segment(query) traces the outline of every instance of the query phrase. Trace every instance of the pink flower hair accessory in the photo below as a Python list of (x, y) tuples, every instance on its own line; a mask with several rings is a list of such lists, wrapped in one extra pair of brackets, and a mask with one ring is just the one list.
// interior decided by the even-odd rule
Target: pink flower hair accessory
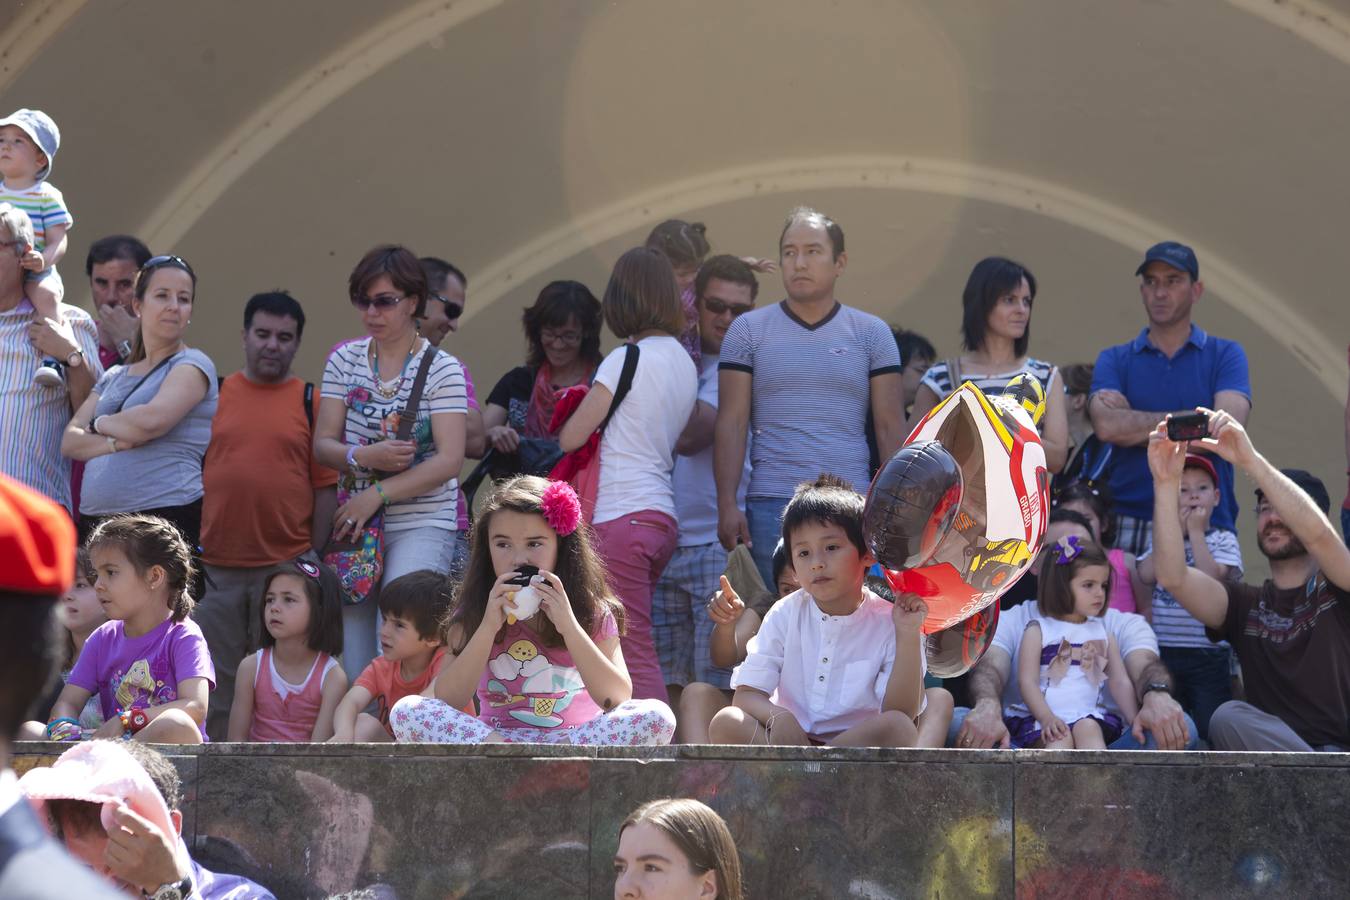
[(542, 514), (548, 524), (560, 536), (565, 536), (574, 532), (580, 525), (582, 514), (579, 498), (570, 484), (562, 481), (551, 481), (549, 485), (543, 492), (541, 498)]

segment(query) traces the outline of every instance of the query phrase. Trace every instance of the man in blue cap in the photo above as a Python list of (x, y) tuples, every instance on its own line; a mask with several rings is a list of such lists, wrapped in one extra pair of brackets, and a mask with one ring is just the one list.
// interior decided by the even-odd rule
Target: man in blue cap
[[(1150, 434), (1164, 415), (1191, 413), (1200, 407), (1227, 412), (1245, 427), (1251, 408), (1251, 391), (1246, 354), (1239, 343), (1211, 336), (1191, 322), (1193, 307), (1205, 293), (1196, 256), (1191, 247), (1170, 240), (1151, 246), (1136, 271), (1148, 324), (1133, 341), (1102, 350), (1095, 363), (1089, 412), (1097, 438), (1115, 446), (1108, 481), (1115, 502), (1117, 547), (1138, 556), (1147, 550), (1152, 535), (1153, 487), (1146, 451)], [(1232, 464), (1215, 457), (1221, 500), (1210, 521), (1214, 527), (1234, 530), (1237, 511)]]

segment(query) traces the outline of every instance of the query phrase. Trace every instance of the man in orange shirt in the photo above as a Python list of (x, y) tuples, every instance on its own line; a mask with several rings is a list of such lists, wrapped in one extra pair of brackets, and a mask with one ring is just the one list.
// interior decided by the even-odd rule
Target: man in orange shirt
[(208, 581), (206, 594), (193, 613), (206, 638), (216, 669), (217, 681), (206, 725), (211, 740), (224, 740), (234, 691), (234, 676), (241, 660), (259, 646), (261, 627), (262, 577), (273, 565), (302, 556), (317, 562), (317, 552), (326, 543), (336, 507), (337, 472), (321, 467), (313, 457), (312, 438), (319, 397), (312, 385), (291, 374), (291, 365), (300, 344), (305, 318), (301, 305), (286, 292), (272, 292), (254, 295), (245, 307), (243, 337), (245, 368), (223, 380), (210, 443), (203, 462), (202, 556)]

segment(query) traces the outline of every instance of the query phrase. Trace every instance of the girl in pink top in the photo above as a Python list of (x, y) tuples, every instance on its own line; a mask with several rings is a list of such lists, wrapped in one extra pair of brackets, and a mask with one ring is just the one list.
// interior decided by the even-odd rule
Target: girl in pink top
[[(1098, 485), (1085, 481), (1075, 481), (1068, 485), (1055, 496), (1054, 507), (1076, 511), (1085, 516), (1092, 525), (1092, 537), (1100, 546), (1107, 547), (1114, 542), (1114, 532), (1103, 533), (1114, 522), (1109, 491), (1105, 485)], [(1112, 573), (1108, 607), (1125, 612), (1136, 612), (1150, 618), (1152, 590), (1140, 580), (1137, 574), (1137, 559), (1120, 548), (1107, 551), (1108, 560)]]
[(336, 574), (327, 566), (300, 559), (274, 567), (265, 577), (263, 589), (261, 650), (243, 660), (238, 670), (228, 729), (229, 741), (276, 742), (323, 742), (334, 734), (334, 713), (348, 686), (347, 676), (334, 658), (341, 653), (343, 636), (340, 587)]
[[(676, 725), (672, 711), (661, 700), (631, 700), (632, 685), (619, 644), (624, 608), (610, 595), (603, 568), (581, 524), (580, 503), (569, 484), (524, 475), (501, 484), (478, 515), (466, 577), (448, 627), (448, 662), (423, 696), (406, 697), (394, 705), (389, 720), (399, 741), (458, 743), (515, 742), (642, 745), (668, 743)], [(525, 585), (511, 583), (527, 565), (538, 570)], [(480, 713), (475, 717), (460, 711), (476, 696)]]

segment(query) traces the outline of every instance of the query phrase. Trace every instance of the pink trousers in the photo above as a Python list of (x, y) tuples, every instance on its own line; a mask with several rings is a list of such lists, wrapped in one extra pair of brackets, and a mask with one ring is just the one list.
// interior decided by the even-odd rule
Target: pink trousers
[(671, 516), (653, 509), (627, 514), (593, 526), (597, 539), (597, 549), (607, 568), (610, 581), (626, 611), (626, 632), (621, 639), (622, 650), (632, 682), (634, 699), (655, 699), (668, 703), (665, 677), (661, 670), (652, 635), (652, 599), (654, 587), (674, 552), (677, 542), (677, 523)]

